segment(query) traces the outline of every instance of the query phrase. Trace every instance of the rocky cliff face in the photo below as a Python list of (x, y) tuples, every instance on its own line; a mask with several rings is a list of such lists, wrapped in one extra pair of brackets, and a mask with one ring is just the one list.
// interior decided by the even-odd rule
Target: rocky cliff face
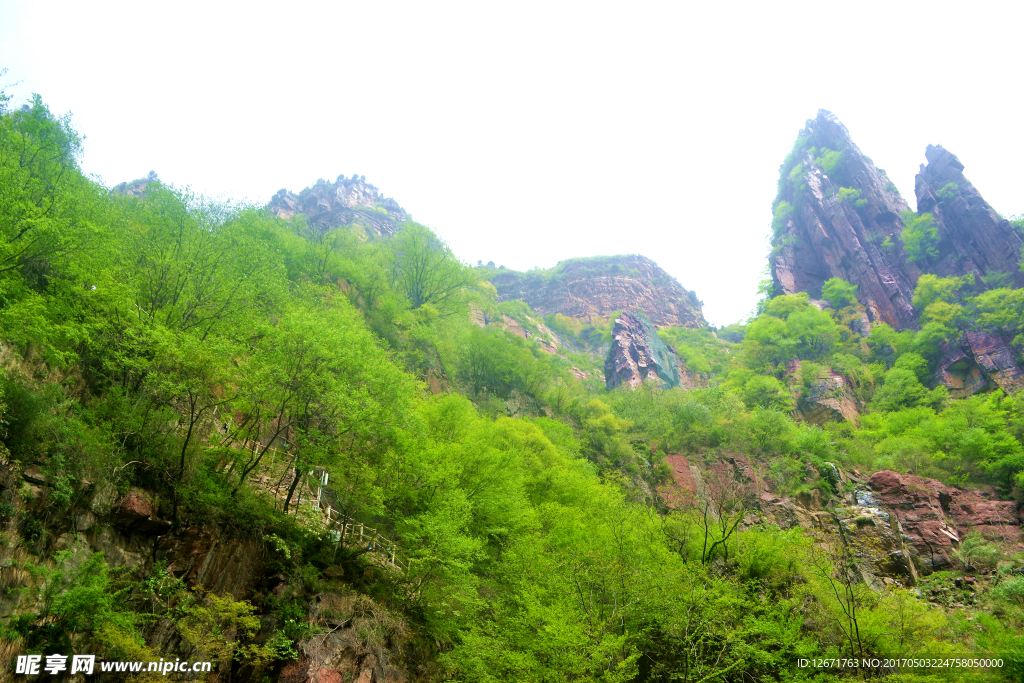
[(616, 320), (612, 331), (613, 341), (605, 361), (605, 376), (607, 389), (613, 389), (623, 385), (635, 388), (647, 381), (657, 381), (664, 386), (691, 389), (705, 384), (704, 380), (689, 371), (673, 349), (662, 341), (655, 332), (653, 323), (641, 314), (625, 311)]
[(927, 165), (922, 164), (914, 182), (919, 213), (931, 213), (938, 229), (939, 241), (937, 245), (938, 256), (929, 259), (929, 270), (943, 276), (958, 276), (973, 274), (980, 285), (983, 277), (991, 284), (1018, 287), (1024, 286), (1024, 273), (1019, 270), (1022, 241), (1009, 222), (998, 215), (963, 174), (964, 166), (955, 155), (942, 147), (929, 145), (926, 150)]
[[(793, 414), (794, 418), (807, 422), (820, 425), (830, 422), (848, 421), (859, 427), (860, 407), (850, 380), (841, 373), (831, 368), (824, 368), (805, 392), (795, 391), (795, 397), (797, 401)], [(787, 363), (786, 376), (792, 382), (799, 378), (802, 382), (802, 365), (800, 360), (794, 360)]]
[(375, 186), (365, 182), (365, 177), (353, 176), (349, 178), (341, 174), (334, 183), (321, 179), (314, 185), (305, 189), (297, 195), (285, 189), (278, 190), (267, 206), (273, 214), (289, 220), (297, 213), (305, 214), (308, 225), (315, 230), (321, 232), (344, 225), (361, 224), (371, 236), (382, 237), (392, 236), (403, 222), (411, 218), (394, 199), (384, 198)]
[[(41, 612), (45, 574), (27, 571), (32, 564), (51, 571), (57, 567), (54, 557), (58, 551), (68, 551), (67, 566), (76, 569), (93, 553), (102, 552), (108, 565), (142, 582), (159, 566), (196, 593), (249, 601), (256, 608), (261, 630), (255, 641), (261, 643), (282, 627), (277, 604), (302, 598), (295, 581), (281, 573), (260, 537), (240, 537), (216, 526), (174, 528), (159, 512), (161, 504), (151, 491), (133, 488), (122, 496), (109, 482), (90, 486), (67, 513), (47, 515), (32, 537), (24, 535), (26, 512), (38, 521), (52, 505), (53, 483), (35, 467), (22, 471), (0, 455), (0, 576), (0, 619), (7, 623), (20, 616)], [(408, 651), (408, 629), (402, 621), (370, 598), (348, 587), (358, 579), (395, 570), (381, 555), (368, 557), (361, 576), (346, 572), (345, 547), (340, 547), (338, 564), (326, 569), (319, 583), (323, 588), (307, 605), (307, 618), (321, 631), (296, 643), (297, 660), (279, 662), (265, 670), (253, 670), (226, 658), (205, 680), (248, 682), (315, 683), (350, 681), (407, 683), (417, 677), (402, 654)], [(208, 654), (187, 643), (165, 613), (139, 625), (148, 646), (165, 657), (198, 660), (210, 659)], [(25, 652), (25, 641), (19, 639), (0, 647), (0, 671), (14, 671), (14, 657)], [(94, 678), (101, 681), (126, 679), (123, 675), (103, 675), (97, 667)], [(130, 590), (121, 594), (122, 601), (134, 598)]]
[(682, 326), (696, 329), (706, 326), (699, 301), (694, 293), (687, 290), (649, 258), (637, 255), (572, 259), (561, 263), (551, 270), (524, 272), (500, 269), (491, 279), (498, 291), (499, 300), (519, 299), (525, 301), (537, 314), (546, 315), (557, 313), (586, 320), (626, 309), (641, 311), (656, 326)]
[(989, 535), (1004, 536), (1009, 540), (1019, 540), (1021, 519), (1013, 501), (999, 501), (993, 490), (987, 489), (960, 489), (946, 486), (937, 480), (925, 479), (911, 475), (901, 475), (893, 471), (881, 471), (873, 474), (867, 482), (870, 492), (864, 491), (857, 494), (859, 503), (866, 506), (881, 507), (888, 511), (897, 523), (919, 566), (927, 572), (946, 568), (951, 564), (952, 554), (959, 546), (961, 540), (967, 533), (984, 532)]
[(808, 292), (813, 299), (821, 298), (821, 287), (826, 280), (837, 276), (858, 286), (857, 294), (871, 320), (885, 322), (899, 329), (916, 325), (911, 301), (918, 271), (907, 265), (897, 245), (903, 225), (899, 214), (910, 209), (892, 183), (853, 142), (847, 129), (831, 112), (820, 110), (800, 133), (794, 150), (783, 166), (779, 196), (774, 207), (775, 218), (770, 265), (777, 289), (783, 293)]
[(1022, 541), (1021, 516), (1014, 501), (1000, 501), (990, 488), (950, 488), (936, 480), (885, 470), (867, 476), (843, 471), (830, 464), (836, 480), (847, 492), (840, 494), (837, 505), (823, 506), (820, 491), (813, 489), (786, 498), (775, 494), (742, 454), (725, 454), (702, 467), (677, 454), (665, 456), (672, 477), (657, 489), (668, 508), (682, 509), (724, 497), (742, 501), (747, 513), (744, 525), (768, 519), (784, 529), (799, 527), (820, 534), (820, 540), (851, 546), (859, 574), (866, 584), (877, 587), (884, 583), (916, 584), (919, 576), (950, 568), (962, 540), (971, 533), (1015, 543)]

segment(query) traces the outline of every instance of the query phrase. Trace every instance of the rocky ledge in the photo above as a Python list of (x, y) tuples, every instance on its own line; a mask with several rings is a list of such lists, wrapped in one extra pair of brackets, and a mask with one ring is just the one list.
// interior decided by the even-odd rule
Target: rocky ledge
[(1007, 340), (998, 332), (978, 331), (969, 331), (958, 340), (951, 342), (943, 342), (940, 346), (941, 356), (937, 365), (936, 376), (949, 390), (952, 398), (964, 398), (994, 385), (1010, 395), (1024, 388), (1024, 370), (1017, 364), (1016, 355)]
[(988, 538), (1001, 538), (1022, 548), (1021, 513), (1014, 501), (1000, 501), (992, 488), (951, 488), (936, 480), (884, 470), (865, 477), (856, 472), (849, 473), (828, 462), (822, 474), (846, 492), (830, 505), (824, 505), (819, 489), (804, 490), (791, 497), (777, 495), (742, 454), (726, 454), (700, 466), (679, 454), (665, 456), (672, 477), (657, 489), (668, 508), (682, 509), (727, 496), (742, 503), (747, 512), (744, 525), (771, 522), (784, 529), (800, 527), (831, 543), (850, 546), (862, 581), (877, 588), (886, 583), (915, 584), (921, 576), (952, 567), (959, 544), (969, 534), (979, 533)]
[(949, 487), (938, 481), (886, 470), (874, 473), (867, 482), (870, 492), (864, 491), (857, 494), (859, 503), (887, 509), (898, 523), (905, 540), (918, 560), (918, 564), (927, 571), (936, 571), (950, 566), (953, 553), (966, 534), (978, 532), (1005, 537), (1009, 540), (1019, 540), (1021, 519), (1016, 503), (1009, 501), (1000, 501), (991, 488), (963, 489)]

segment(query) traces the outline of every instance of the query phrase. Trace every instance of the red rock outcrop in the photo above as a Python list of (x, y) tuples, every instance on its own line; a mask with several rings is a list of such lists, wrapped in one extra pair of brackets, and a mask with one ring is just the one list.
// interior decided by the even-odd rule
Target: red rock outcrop
[(616, 319), (612, 333), (613, 341), (605, 361), (605, 376), (607, 389), (612, 389), (624, 385), (635, 388), (646, 381), (657, 381), (667, 387), (693, 388), (701, 383), (701, 379), (688, 371), (676, 353), (658, 337), (651, 322), (641, 314), (625, 311)]
[(879, 503), (897, 519), (907, 542), (918, 556), (921, 566), (931, 572), (950, 566), (952, 554), (967, 533), (982, 531), (1017, 538), (1020, 533), (1021, 519), (1016, 504), (1010, 501), (998, 501), (991, 490), (965, 490), (949, 487), (934, 479), (926, 479), (910, 475), (901, 475), (893, 471), (880, 471), (872, 475), (868, 482)]
[(789, 213), (776, 209), (778, 227), (772, 241), (773, 250), (769, 260), (777, 290), (786, 294), (807, 292), (819, 300), (823, 283), (834, 276), (857, 285), (857, 297), (872, 321), (885, 322), (898, 329), (917, 326), (911, 302), (918, 272), (906, 264), (898, 248), (883, 245), (898, 239), (903, 227), (899, 214), (910, 209), (892, 183), (854, 144), (847, 129), (831, 112), (820, 110), (799, 134), (796, 157), (784, 165), (777, 208), (783, 200), (793, 208)]
[(971, 353), (967, 353), (963, 348), (966, 344), (966, 338), (960, 343), (941, 342), (940, 347), (941, 356), (937, 364), (936, 371), (936, 378), (949, 389), (949, 393), (952, 398), (964, 398), (988, 387), (989, 383)]
[(394, 663), (388, 649), (368, 643), (366, 633), (371, 632), (382, 638), (394, 650), (400, 650), (401, 641), (405, 638), (404, 626), (370, 599), (358, 594), (323, 593), (317, 596), (312, 604), (310, 617), (317, 623), (332, 627), (327, 632), (302, 641), (298, 645), (300, 658), (283, 669), (278, 679), (279, 683), (408, 683), (410, 677), (407, 671)]
[(706, 326), (699, 301), (694, 293), (687, 290), (650, 259), (635, 254), (610, 257), (580, 258), (561, 262), (553, 269), (521, 272), (504, 269), (497, 271), (490, 279), (497, 289), (499, 301), (522, 299), (537, 313), (543, 316), (559, 313), (570, 317), (588, 320), (626, 309), (641, 311), (656, 327), (681, 326), (696, 329)]
[(928, 259), (929, 270), (943, 276), (959, 276), (974, 274), (979, 285), (983, 276), (1005, 276), (1007, 285), (1024, 288), (1024, 273), (1018, 269), (1023, 242), (1009, 221), (998, 215), (963, 174), (964, 166), (955, 155), (942, 147), (929, 145), (925, 153), (927, 165), (922, 164), (914, 182), (918, 211), (932, 213), (938, 230), (938, 255)]
[(154, 513), (152, 503), (147, 497), (136, 491), (130, 491), (112, 510), (112, 514), (115, 524), (129, 531), (150, 535), (159, 535), (166, 534), (170, 529), (171, 525), (168, 521), (159, 519)]
[(273, 214), (287, 220), (300, 213), (305, 215), (308, 226), (319, 233), (344, 225), (361, 224), (371, 236), (384, 237), (393, 235), (402, 223), (411, 218), (394, 199), (384, 198), (374, 185), (366, 183), (364, 177), (340, 175), (333, 183), (323, 179), (317, 181), (312, 187), (308, 187), (297, 195), (285, 189), (279, 190), (270, 201), (267, 208)]
[(1000, 334), (982, 331), (969, 331), (966, 335), (967, 341), (977, 363), (981, 368), (995, 384), (1008, 393), (1012, 393), (1024, 387), (1024, 371), (1016, 364), (1014, 352)]
[[(797, 419), (814, 424), (821, 425), (827, 422), (849, 421), (855, 426), (859, 425), (860, 414), (856, 397), (847, 378), (833, 369), (825, 368), (805, 393), (796, 392), (797, 404), (792, 415)], [(802, 363), (798, 360), (787, 362), (786, 375), (792, 379), (802, 381), (801, 372)]]

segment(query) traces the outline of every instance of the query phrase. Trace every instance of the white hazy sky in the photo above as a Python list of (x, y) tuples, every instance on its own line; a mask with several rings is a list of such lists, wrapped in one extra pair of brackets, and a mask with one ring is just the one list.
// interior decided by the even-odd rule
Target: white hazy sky
[(1024, 135), (1021, 130), (1021, 9), (1008, 3), (710, 3), (533, 3), (243, 2), (76, 2), (0, 0), (0, 83), (20, 101), (37, 91), (57, 114), (69, 111), (86, 140), (83, 166), (110, 185), (156, 170), (163, 180), (215, 196), (266, 202), (278, 188), (301, 189), (322, 177), (359, 173), (449, 240), (461, 259), (491, 261), (514, 268), (548, 267), (567, 257), (637, 252), (654, 259), (704, 301), (707, 320), (720, 326), (742, 319), (754, 304), (779, 165), (806, 119), (822, 107), (836, 112), (863, 151), (886, 171), (912, 206), (914, 177), (927, 144), (941, 144), (960, 156), (968, 176), (1000, 213), (1024, 213)]

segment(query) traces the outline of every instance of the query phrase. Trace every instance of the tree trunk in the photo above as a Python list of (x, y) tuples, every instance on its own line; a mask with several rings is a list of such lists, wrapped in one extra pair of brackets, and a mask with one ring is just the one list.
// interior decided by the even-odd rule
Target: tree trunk
[[(287, 515), (290, 502), (301, 478), (301, 469), (297, 466), (295, 468), (295, 475), (284, 504), (283, 511)], [(298, 502), (296, 505), (296, 511), (298, 508)]]

